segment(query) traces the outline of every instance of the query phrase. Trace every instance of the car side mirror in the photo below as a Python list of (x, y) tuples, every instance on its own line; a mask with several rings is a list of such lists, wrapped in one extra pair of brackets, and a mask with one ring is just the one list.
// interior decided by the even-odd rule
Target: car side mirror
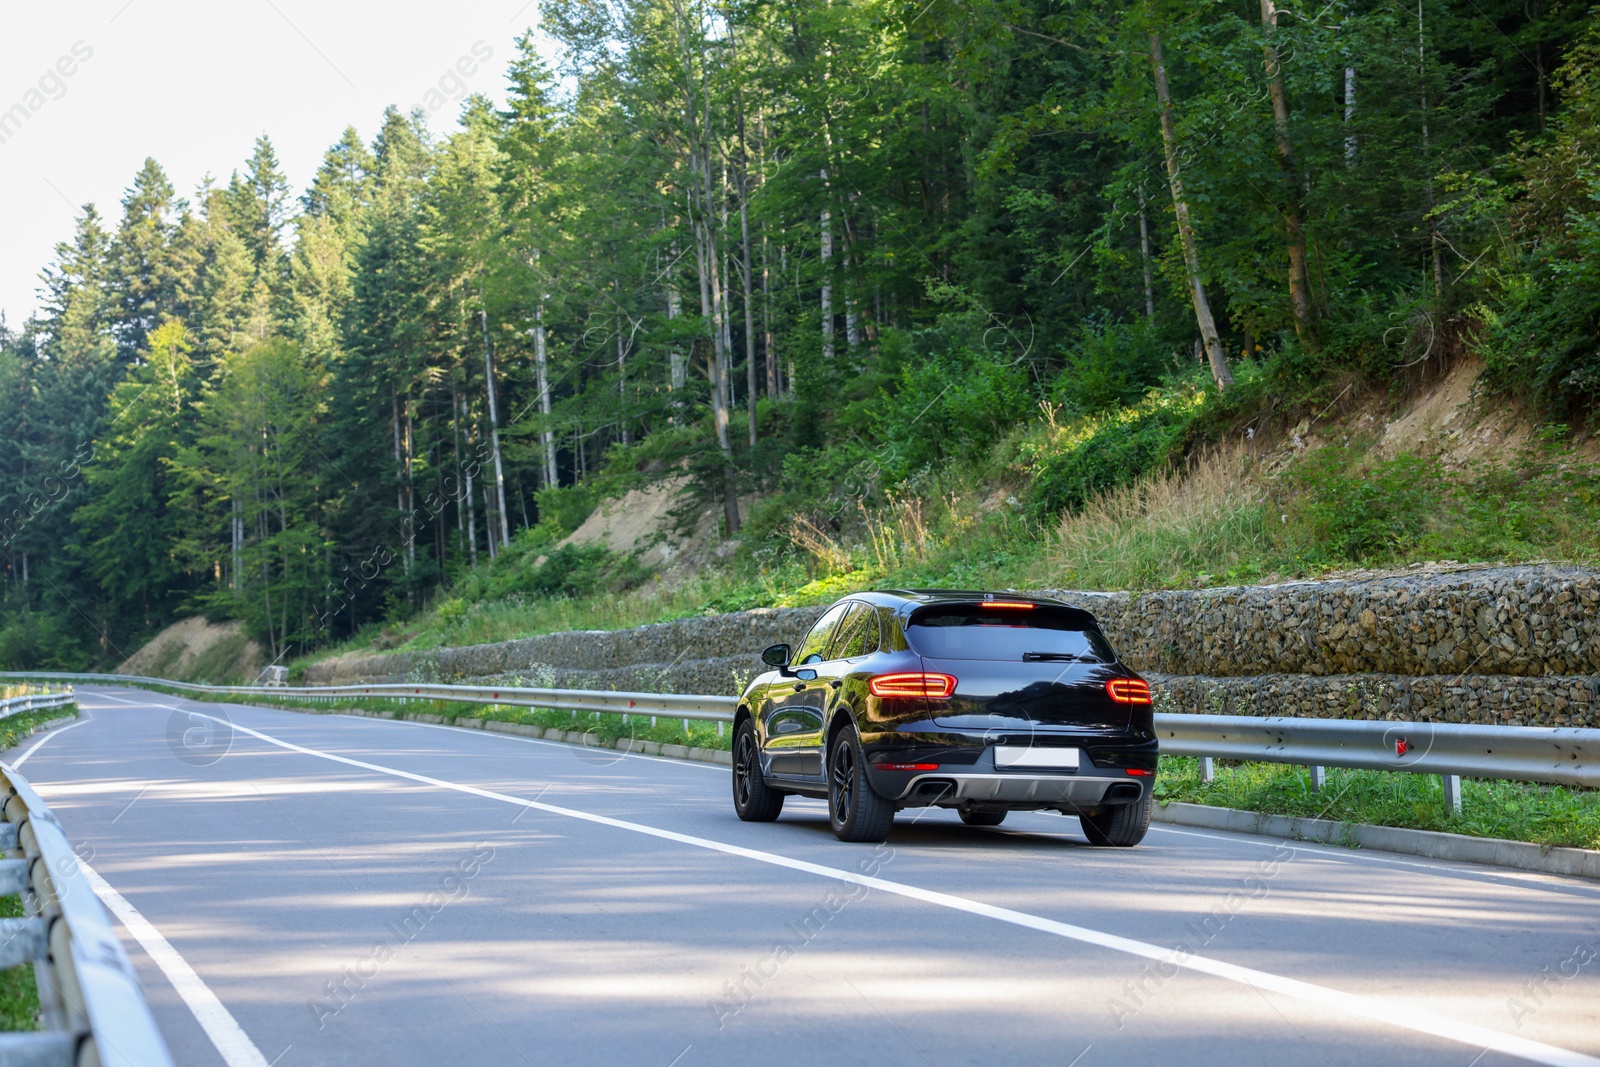
[(761, 655), (762, 661), (767, 665), (781, 669), (788, 666), (791, 656), (791, 646), (787, 644), (776, 644), (766, 648)]

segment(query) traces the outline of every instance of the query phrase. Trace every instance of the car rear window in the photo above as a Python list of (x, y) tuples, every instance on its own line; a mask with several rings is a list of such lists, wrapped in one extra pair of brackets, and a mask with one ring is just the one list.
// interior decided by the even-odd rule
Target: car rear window
[(916, 652), (931, 659), (962, 659), (1023, 660), (1030, 652), (1042, 659), (1077, 659), (1090, 662), (1112, 662), (1116, 658), (1102, 634), (1085, 623), (1085, 613), (1041, 608), (987, 608), (977, 605), (956, 605), (948, 607), (926, 608), (914, 614), (906, 630), (909, 643)]

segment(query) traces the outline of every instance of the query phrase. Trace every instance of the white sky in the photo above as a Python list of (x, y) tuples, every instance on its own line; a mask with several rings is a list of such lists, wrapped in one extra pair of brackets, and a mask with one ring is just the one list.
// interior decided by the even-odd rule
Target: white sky
[[(54, 244), (70, 237), (79, 206), (92, 200), (111, 227), (120, 219), (122, 194), (147, 155), (159, 161), (181, 197), (189, 197), (208, 172), (221, 183), (248, 159), (257, 135), (269, 134), (296, 195), (304, 190), (325, 151), (351, 123), (369, 144), (389, 103), (409, 112), (480, 40), (492, 53), (465, 86), (503, 103), (505, 67), (514, 53), (514, 39), (537, 19), (537, 4), (522, 0), (389, 0), (384, 4), (331, 0), (57, 0), (33, 3), (0, 0), (0, 116), (19, 103), (44, 103), (0, 147), (0, 305), (14, 330), (37, 306), (38, 273), (52, 259)], [(46, 94), (28, 96), (47, 72), (80, 41), (93, 55)], [(452, 101), (431, 116), (435, 133), (453, 127), (458, 108)]]

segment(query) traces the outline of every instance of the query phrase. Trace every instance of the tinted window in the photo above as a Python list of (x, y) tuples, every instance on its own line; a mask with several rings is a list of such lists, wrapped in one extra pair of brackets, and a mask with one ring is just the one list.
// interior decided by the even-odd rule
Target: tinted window
[(857, 603), (852, 606), (849, 614), (839, 628), (832, 642), (828, 659), (850, 659), (862, 657), (878, 650), (878, 622), (876, 613), (869, 605)]
[(1082, 619), (1047, 609), (988, 609), (975, 606), (955, 606), (916, 613), (906, 633), (912, 647), (922, 655), (937, 659), (973, 659), (1020, 660), (1029, 652), (1052, 658), (1074, 657), (1095, 662), (1111, 662), (1115, 657), (1101, 633), (1084, 627)]
[(814, 625), (794, 657), (793, 663), (801, 665), (821, 662), (829, 643), (829, 638), (838, 622), (852, 605), (847, 602), (834, 606)]

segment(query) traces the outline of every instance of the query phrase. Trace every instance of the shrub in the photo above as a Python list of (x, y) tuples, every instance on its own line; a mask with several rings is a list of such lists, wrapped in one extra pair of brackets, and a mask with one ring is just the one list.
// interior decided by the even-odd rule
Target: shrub
[(1155, 391), (1142, 403), (1097, 417), (1086, 417), (1064, 428), (1055, 444), (1057, 449), (1037, 461), (1031, 493), (1036, 516), (1046, 520), (1068, 510), (1077, 510), (1092, 498), (1116, 488), (1133, 484), (1137, 479), (1166, 465), (1180, 445), (1192, 420), (1203, 404), (1204, 394), (1187, 390)]

